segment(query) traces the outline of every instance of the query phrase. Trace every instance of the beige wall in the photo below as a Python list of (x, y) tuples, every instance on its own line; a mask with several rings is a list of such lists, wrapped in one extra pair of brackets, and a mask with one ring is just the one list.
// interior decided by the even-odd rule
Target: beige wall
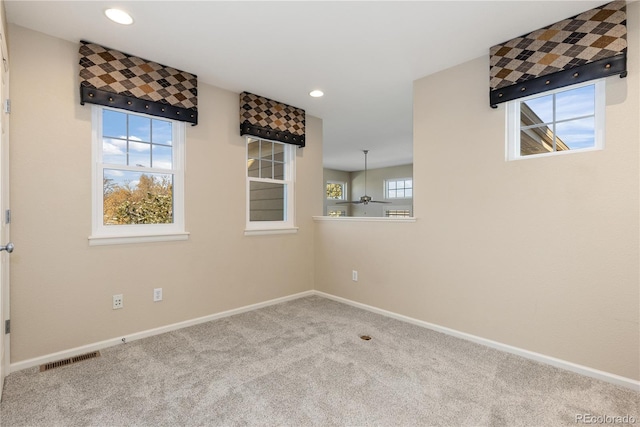
[[(297, 150), (296, 215), (299, 232), (294, 235), (243, 237), (245, 221), (245, 144), (238, 131), (238, 94), (199, 83), (199, 126), (187, 128), (186, 189), (186, 228), (191, 234), (188, 241), (146, 244), (89, 247), (87, 238), (91, 232), (91, 106), (78, 104), (78, 45), (12, 25), (10, 29), (12, 69), (11, 160), (12, 236), (17, 248), (11, 258), (11, 358), (13, 363), (63, 350), (312, 289), (314, 277), (313, 215), (322, 215), (322, 203), (316, 189), (322, 186), (322, 125), (319, 119), (307, 116), (307, 147)], [(124, 310), (111, 310), (111, 296), (117, 293), (124, 293)], [(163, 287), (165, 300), (157, 304), (151, 300), (154, 287)]]
[[(488, 104), (488, 56), (482, 57), (414, 82), (414, 179), (417, 190), (414, 201), (416, 223), (379, 223), (327, 221), (316, 223), (316, 289), (450, 328), (633, 379), (640, 380), (639, 277), (639, 167), (640, 117), (639, 3), (628, 4), (629, 44), (628, 78), (607, 78), (606, 139), (605, 150), (560, 156), (505, 162), (505, 106), (492, 110)], [(352, 269), (359, 270), (359, 282), (351, 282)]]

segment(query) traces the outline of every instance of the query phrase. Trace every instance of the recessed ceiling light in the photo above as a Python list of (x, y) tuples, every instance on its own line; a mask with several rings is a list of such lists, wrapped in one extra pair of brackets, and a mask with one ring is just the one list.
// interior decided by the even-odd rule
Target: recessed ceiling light
[(314, 90), (309, 93), (309, 95), (312, 97), (321, 97), (325, 94), (320, 90)]
[(133, 18), (126, 12), (122, 10), (118, 9), (107, 9), (104, 14), (111, 20), (117, 23), (124, 25), (129, 25), (133, 23)]

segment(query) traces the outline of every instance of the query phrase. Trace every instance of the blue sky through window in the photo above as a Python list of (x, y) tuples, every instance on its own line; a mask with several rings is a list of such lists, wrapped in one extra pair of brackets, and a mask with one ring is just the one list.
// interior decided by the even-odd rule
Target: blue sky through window
[[(104, 164), (163, 169), (172, 169), (173, 160), (172, 145), (172, 125), (170, 121), (126, 113), (107, 109), (103, 109), (103, 122), (102, 155)], [(140, 173), (121, 171), (121, 174), (114, 174), (115, 169), (111, 169), (110, 178), (119, 184), (132, 183), (138, 180), (135, 176), (139, 177)]]
[[(540, 119), (537, 123), (543, 126), (547, 126), (551, 129), (555, 121), (556, 135), (571, 149), (595, 147), (595, 85), (594, 84), (550, 94), (523, 101)], [(554, 97), (555, 99), (555, 118), (554, 115)]]

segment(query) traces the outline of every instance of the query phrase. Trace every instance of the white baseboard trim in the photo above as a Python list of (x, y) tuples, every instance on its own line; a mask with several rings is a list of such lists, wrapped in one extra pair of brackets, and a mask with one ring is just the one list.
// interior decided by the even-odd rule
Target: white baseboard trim
[(218, 319), (254, 310), (312, 295), (314, 295), (316, 291), (305, 291), (299, 293), (233, 309), (226, 311), (193, 319), (164, 326), (106, 340), (38, 357), (10, 364), (8, 373), (19, 371), (25, 369), (91, 352), (96, 351), (123, 343), (123, 339), (127, 342), (129, 342), (199, 324)]
[(610, 373), (531, 351), (512, 346), (488, 339), (452, 329), (427, 322), (347, 299), (323, 292), (319, 291), (313, 291), (314, 294), (372, 312), (439, 332), (499, 350), (562, 369), (600, 380), (636, 391), (640, 391), (640, 381)]
[(640, 391), (640, 381), (635, 380), (538, 353), (505, 344), (413, 318), (316, 290), (310, 290), (218, 313), (139, 332), (62, 351), (10, 364), (9, 373), (99, 350), (123, 343), (123, 339), (129, 342), (234, 315), (289, 301), (308, 296), (316, 295), (412, 324), (476, 343), (542, 363), (600, 380), (636, 391)]

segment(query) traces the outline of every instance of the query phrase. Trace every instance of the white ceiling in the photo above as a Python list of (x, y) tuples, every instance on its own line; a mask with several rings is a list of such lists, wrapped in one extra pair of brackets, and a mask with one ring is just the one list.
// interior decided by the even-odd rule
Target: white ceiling
[[(412, 81), (488, 53), (490, 46), (577, 14), (606, 2), (577, 0), (563, 1), (288, 1), (282, 2), (260, 1), (53, 1), (5, 0), (8, 22), (74, 42), (84, 39), (196, 74), (200, 81), (237, 92), (248, 91), (305, 109), (307, 113), (324, 119), (324, 167), (351, 171), (363, 169), (363, 149), (369, 149), (369, 168), (412, 163)], [(102, 13), (109, 7), (121, 7), (133, 16), (135, 25), (121, 26), (107, 20)], [(308, 92), (319, 88), (325, 92), (324, 98), (310, 98)]]

